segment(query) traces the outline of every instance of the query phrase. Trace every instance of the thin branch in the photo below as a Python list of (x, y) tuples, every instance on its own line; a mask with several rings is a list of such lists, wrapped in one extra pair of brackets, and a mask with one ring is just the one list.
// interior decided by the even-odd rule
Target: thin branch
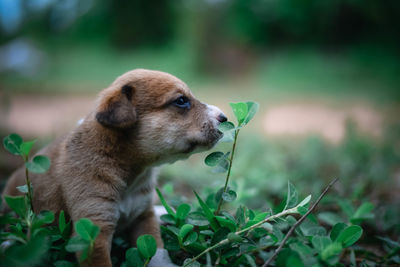
[(336, 183), (339, 178), (336, 178), (332, 181), (331, 181), (316, 201), (306, 213), (292, 226), (282, 241), (280, 245), (275, 251), (273, 255), (261, 266), (265, 267), (269, 265), (276, 256), (281, 250), (285, 244), (292, 233), (293, 233), (297, 226), (299, 226), (305, 219), (316, 207), (331, 187)]
[[(298, 206), (295, 207), (290, 209), (288, 209), (283, 211), (277, 214), (273, 215), (272, 215), (257, 223), (249, 227), (236, 232), (234, 233), (237, 235), (244, 233), (244, 232), (252, 230), (267, 222), (276, 218), (291, 214), (295, 214), (298, 213), (297, 208), (298, 210)], [(218, 243), (206, 249), (186, 263), (181, 267), (183, 267), (187, 266), (195, 261), (208, 252), (216, 248), (229, 243), (230, 242), (228, 239), (224, 239)]]

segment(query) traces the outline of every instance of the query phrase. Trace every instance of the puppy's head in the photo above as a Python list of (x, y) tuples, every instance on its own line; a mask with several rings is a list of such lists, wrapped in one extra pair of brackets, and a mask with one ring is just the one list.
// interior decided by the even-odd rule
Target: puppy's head
[(218, 141), (222, 134), (218, 129), (219, 124), (227, 120), (226, 116), (216, 107), (205, 104), (195, 98), (185, 83), (172, 75), (162, 72), (138, 69), (128, 72), (116, 79), (112, 85), (101, 93), (96, 112), (96, 119), (101, 125), (114, 131), (122, 131), (131, 133), (132, 143), (141, 154), (160, 162), (171, 161), (186, 157), (191, 153), (209, 149)]

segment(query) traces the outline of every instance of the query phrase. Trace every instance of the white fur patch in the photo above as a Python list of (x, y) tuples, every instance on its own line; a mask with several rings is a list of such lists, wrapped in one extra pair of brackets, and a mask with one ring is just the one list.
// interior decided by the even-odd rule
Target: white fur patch
[(119, 216), (118, 229), (121, 230), (132, 224), (137, 217), (147, 210), (152, 208), (153, 198), (153, 189), (146, 193), (141, 192), (141, 190), (148, 190), (148, 188), (154, 188), (155, 182), (155, 175), (151, 170), (147, 170), (141, 175), (137, 177), (135, 181), (129, 187), (125, 192), (122, 197), (122, 198), (118, 204)]

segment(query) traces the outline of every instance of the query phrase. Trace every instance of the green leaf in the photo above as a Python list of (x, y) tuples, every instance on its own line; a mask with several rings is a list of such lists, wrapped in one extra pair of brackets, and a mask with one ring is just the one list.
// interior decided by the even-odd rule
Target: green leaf
[[(169, 251), (177, 251), (181, 249), (178, 237), (176, 233), (170, 229), (162, 225), (160, 226), (165, 249), (166, 249)], [(176, 231), (179, 232), (179, 229)]]
[(299, 205), (297, 208), (297, 210), (300, 215), (303, 215), (307, 213), (308, 211), (308, 209), (304, 207)]
[(160, 219), (164, 222), (170, 224), (175, 224), (176, 222), (175, 218), (169, 214), (164, 214), (160, 216)]
[(240, 242), (244, 239), (238, 235), (234, 233), (229, 233), (227, 237), (230, 242)]
[(225, 153), (217, 151), (219, 152), (213, 152), (206, 157), (205, 160), (205, 164), (212, 167), (216, 166), (223, 158), (224, 160), (224, 154)]
[(100, 229), (97, 225), (93, 224), (93, 223), (90, 219), (86, 218), (82, 218), (78, 220), (75, 225), (75, 230), (79, 236), (83, 239), (87, 241), (93, 242), (99, 233)]
[(18, 191), (25, 194), (28, 193), (28, 187), (25, 183), (25, 185), (19, 186), (16, 187)]
[(206, 204), (198, 195), (194, 190), (194, 194), (195, 194), (202, 209), (213, 230), (216, 231), (220, 228), (218, 223), (216, 220), (214, 215)]
[(223, 137), (218, 141), (221, 142), (230, 142), (234, 141), (235, 129), (234, 123), (227, 121), (222, 123), (218, 126), (218, 128), (222, 133), (223, 131)]
[(149, 259), (155, 255), (157, 248), (157, 246), (155, 238), (151, 235), (147, 235), (149, 234), (145, 235), (141, 235), (137, 240), (137, 247), (142, 257), (146, 259)]
[(314, 255), (314, 249), (313, 249), (305, 244), (299, 241), (292, 242), (294, 243), (289, 244), (289, 246), (292, 250), (297, 252), (303, 258), (311, 256), (313, 253)]
[(178, 235), (181, 240), (183, 240), (186, 236), (187, 234), (193, 230), (194, 226), (190, 224), (186, 224), (182, 226), (179, 232), (179, 235)]
[(331, 244), (324, 248), (320, 255), (322, 260), (327, 261), (329, 261), (331, 258), (336, 256), (340, 254), (343, 248), (341, 243), (337, 242), (335, 242)]
[(251, 267), (257, 267), (257, 266), (254, 259), (253, 258), (253, 257), (247, 254), (244, 254), (245, 257), (247, 261)]
[(327, 224), (331, 226), (343, 221), (343, 219), (339, 217), (340, 216), (335, 213), (331, 212), (322, 212), (318, 214), (318, 219)]
[(35, 229), (42, 226), (46, 224), (51, 224), (54, 220), (55, 217), (53, 212), (49, 211), (43, 211), (36, 215), (35, 214), (32, 224), (32, 229)]
[[(196, 261), (192, 262), (192, 259), (188, 258), (186, 259), (185, 260), (183, 264), (184, 265), (188, 267), (201, 267), (201, 264), (200, 263)], [(187, 264), (189, 265), (186, 265)]]
[(158, 188), (156, 188), (156, 191), (162, 204), (165, 208), (168, 214), (169, 214), (175, 218), (176, 218), (175, 213), (173, 210), (168, 204)]
[(223, 192), (222, 195), (222, 199), (227, 202), (231, 202), (235, 200), (237, 197), (237, 195), (235, 191), (231, 190), (227, 190), (227, 192)]
[(305, 266), (298, 255), (290, 255), (286, 263), (286, 266), (295, 267), (303, 267)]
[(219, 124), (218, 129), (222, 132), (224, 133), (235, 129), (235, 125), (231, 122), (230, 121), (226, 121)]
[(16, 197), (10, 196), (5, 196), (5, 200), (8, 206), (18, 215), (22, 218), (26, 218), (28, 210), (27, 207), (26, 203), (25, 198), (24, 196), (14, 196)]
[(236, 218), (237, 223), (241, 226), (244, 226), (246, 222), (246, 214), (245, 216), (246, 211), (246, 207), (243, 205), (241, 205), (237, 208), (235, 216)]
[(270, 213), (268, 212), (259, 212), (261, 213), (257, 213), (253, 220), (257, 222), (257, 223), (263, 220), (268, 216), (270, 216)]
[(253, 102), (249, 101), (251, 102), (246, 102), (248, 110), (247, 116), (245, 118), (243, 122), (243, 124), (246, 124), (252, 119), (259, 109), (259, 104), (255, 102)]
[(311, 199), (311, 197), (313, 196), (309, 195), (301, 201), (297, 206), (301, 207), (299, 206), (303, 207), (309, 203)]
[(33, 141), (23, 142), (20, 146), (20, 153), (23, 155), (28, 156), (31, 150), (31, 149), (35, 143), (37, 141), (35, 140), (31, 140)]
[(195, 211), (196, 212), (191, 212), (187, 217), (187, 221), (190, 225), (191, 224), (198, 226), (204, 226), (209, 225), (209, 222), (205, 216), (201, 212)]
[(372, 212), (374, 208), (374, 205), (370, 202), (365, 202), (359, 207), (351, 218), (350, 221), (355, 224), (367, 219), (370, 219), (374, 218), (374, 214)]
[(59, 215), (58, 225), (59, 227), (60, 233), (63, 233), (64, 229), (65, 229), (66, 225), (65, 215), (63, 210), (62, 209)]
[(125, 257), (129, 267), (142, 267), (144, 264), (144, 262), (140, 255), (140, 254), (137, 248), (129, 248), (126, 252), (126, 253)]
[(284, 210), (291, 208), (296, 206), (298, 199), (298, 194), (296, 189), (293, 184), (289, 181), (288, 182), (288, 192), (286, 202), (286, 206), (285, 204)]
[(217, 230), (214, 234), (212, 238), (211, 243), (213, 245), (221, 241), (226, 238), (230, 231), (228, 228), (222, 227), (221, 228)]
[(239, 103), (230, 103), (230, 105), (236, 118), (237, 118), (239, 125), (241, 125), (244, 121), (246, 117), (248, 114), (248, 106), (246, 103), (242, 102), (237, 102)]
[(229, 166), (229, 161), (226, 159), (222, 159), (215, 168), (212, 169), (212, 172), (215, 173), (224, 173), (228, 170)]
[(344, 223), (340, 222), (340, 223), (335, 224), (332, 229), (330, 235), (330, 237), (332, 241), (336, 241), (336, 240), (341, 232), (348, 226)]
[(54, 266), (57, 267), (74, 267), (76, 266), (72, 263), (65, 260), (61, 260), (54, 262)]
[(336, 242), (340, 242), (342, 243), (344, 247), (348, 247), (355, 243), (362, 235), (363, 231), (361, 227), (357, 225), (351, 225), (353, 226), (349, 226), (342, 231), (340, 233), (336, 240)]
[(299, 258), (297, 257), (299, 257), (297, 253), (297, 252), (287, 248), (285, 248), (281, 250), (281, 251), (278, 255), (275, 262), (275, 266), (278, 267), (292, 267), (296, 266), (297, 267), (297, 265), (289, 265), (292, 264), (296, 264), (295, 260), (291, 259), (289, 263), (289, 259), (293, 257)]
[(68, 242), (68, 243), (65, 248), (68, 252), (76, 252), (81, 251), (88, 248), (90, 245), (90, 243), (79, 236), (73, 236)]
[(26, 168), (30, 171), (34, 173), (43, 173), (47, 171), (50, 167), (50, 161), (48, 157), (41, 155), (37, 155), (39, 156), (35, 156), (32, 161), (28, 162), (25, 163)]
[(188, 246), (194, 243), (194, 241), (195, 243), (198, 237), (198, 234), (196, 232), (192, 231), (193, 232), (189, 232), (187, 236), (183, 239), (183, 244), (184, 246)]
[(355, 212), (355, 211), (350, 201), (351, 200), (345, 199), (339, 199), (338, 202), (338, 204), (346, 215), (350, 218), (352, 217)]
[[(44, 256), (46, 255), (49, 248), (49, 243), (44, 231), (40, 233), (32, 236), (28, 243), (26, 245), (14, 246), (9, 247), (5, 252), (6, 256), (1, 258), (0, 263), (1, 266), (6, 266), (8, 265), (3, 262), (3, 258), (8, 258), (13, 260), (13, 264), (9, 264), (8, 266), (34, 266), (39, 266)], [(2, 256), (4, 255), (2, 250)]]
[(3, 141), (3, 145), (6, 150), (15, 155), (21, 155), (20, 148), (20, 147), (23, 142), (23, 141), (22, 137), (17, 134), (13, 133), (8, 136), (4, 137)]
[(176, 217), (179, 219), (184, 220), (187, 216), (189, 213), (191, 209), (190, 205), (189, 205), (185, 203), (182, 204), (177, 208), (176, 213)]
[(324, 250), (327, 246), (331, 244), (332, 242), (330, 238), (326, 236), (314, 236), (312, 239), (312, 243), (314, 247), (315, 248), (319, 251), (320, 251)]
[(278, 227), (274, 226), (273, 225), (273, 229), (272, 234), (278, 241), (279, 242), (283, 240), (284, 236), (284, 235), (280, 229)]
[(227, 228), (232, 232), (236, 231), (236, 224), (230, 220), (219, 216), (217, 216), (215, 217), (218, 222), (222, 227), (226, 227)]
[(305, 236), (316, 236), (314, 235), (325, 236), (326, 234), (326, 229), (323, 227), (310, 222), (311, 221), (305, 221), (299, 226), (302, 232)]

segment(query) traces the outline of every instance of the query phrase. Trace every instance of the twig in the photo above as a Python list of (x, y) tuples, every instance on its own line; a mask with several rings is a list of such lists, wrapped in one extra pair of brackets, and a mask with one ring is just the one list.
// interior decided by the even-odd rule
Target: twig
[(276, 256), (281, 250), (285, 244), (292, 233), (293, 233), (297, 226), (299, 226), (305, 219), (316, 207), (331, 187), (336, 183), (339, 178), (335, 178), (334, 180), (329, 183), (329, 184), (315, 202), (307, 212), (292, 226), (282, 241), (280, 245), (275, 251), (273, 255), (261, 266), (265, 267), (269, 265)]
[[(272, 215), (257, 223), (253, 225), (239, 231), (235, 232), (236, 235), (238, 235), (256, 228), (265, 223), (276, 218), (284, 216), (289, 214), (293, 214), (298, 213), (297, 208), (298, 210), (298, 206), (295, 207), (290, 209), (288, 209), (283, 211), (277, 214), (273, 215)], [(210, 251), (216, 248), (229, 243), (230, 242), (228, 239), (224, 239), (218, 243), (206, 249), (182, 266), (183, 267), (187, 266), (192, 263), (205, 254)]]

